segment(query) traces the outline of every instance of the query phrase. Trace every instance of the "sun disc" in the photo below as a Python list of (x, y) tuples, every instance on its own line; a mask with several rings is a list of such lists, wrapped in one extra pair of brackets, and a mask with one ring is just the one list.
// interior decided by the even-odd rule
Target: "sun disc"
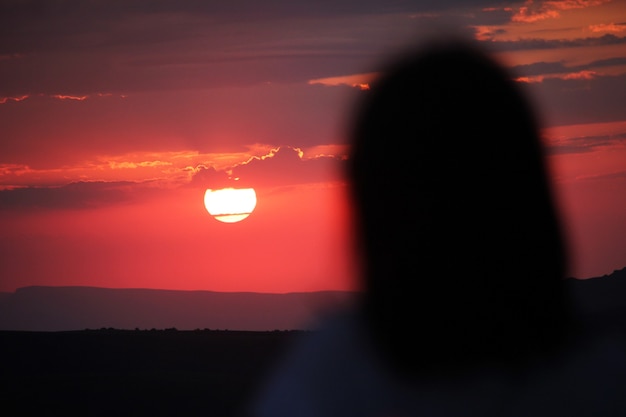
[(205, 207), (209, 213), (218, 221), (226, 223), (233, 223), (241, 221), (248, 217), (256, 207), (257, 200), (255, 190), (251, 188), (238, 189), (232, 188), (225, 188), (216, 190), (208, 189), (205, 191), (204, 200)]

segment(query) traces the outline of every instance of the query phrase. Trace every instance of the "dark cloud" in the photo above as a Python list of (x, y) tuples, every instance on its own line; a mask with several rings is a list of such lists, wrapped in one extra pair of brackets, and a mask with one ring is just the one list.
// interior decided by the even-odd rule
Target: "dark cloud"
[(373, 59), (396, 44), (397, 40), (413, 36), (417, 23), (409, 16), (457, 8), (482, 7), (498, 2), (457, 0), (437, 1), (328, 0), (324, 1), (280, 0), (189, 1), (159, 0), (152, 1), (116, 0), (105, 1), (52, 0), (0, 2), (0, 56), (7, 58), (0, 61), (0, 79), (11, 81), (0, 84), (0, 95), (9, 96), (40, 93), (60, 94), (87, 94), (95, 92), (123, 92), (173, 88), (201, 88), (232, 84), (237, 85), (262, 82), (301, 81), (359, 71)]
[(339, 181), (344, 180), (343, 173), (344, 160), (340, 157), (332, 156), (321, 156), (309, 159), (300, 158), (298, 150), (290, 147), (282, 147), (270, 157), (262, 158), (254, 158), (246, 163), (236, 166), (233, 170), (233, 175), (239, 178), (244, 183), (248, 183), (256, 187), (271, 187), (276, 186)]
[(547, 152), (554, 155), (559, 154), (584, 153), (591, 152), (600, 147), (611, 146), (618, 144), (626, 144), (626, 132), (607, 135), (594, 135), (569, 138), (563, 142), (555, 143), (548, 143)]
[(260, 158), (255, 157), (246, 162), (233, 167), (229, 173), (218, 171), (213, 168), (203, 168), (196, 173), (192, 180), (192, 185), (200, 185), (204, 188), (243, 187), (253, 187), (257, 188), (274, 187), (312, 183), (343, 181), (344, 159), (334, 156), (319, 156), (308, 159), (301, 158), (299, 149), (289, 147), (281, 147), (268, 155)]
[(206, 189), (218, 189), (231, 187), (235, 188), (237, 186), (237, 182), (225, 171), (218, 170), (213, 167), (199, 166), (193, 174), (192, 180), (189, 185), (193, 187), (198, 187)]
[(0, 190), (0, 209), (7, 210), (68, 209), (86, 209), (131, 202), (141, 195), (145, 196), (147, 192), (146, 188), (139, 184), (131, 182), (75, 182), (64, 186), (56, 187), (30, 187), (5, 190)]
[(562, 62), (540, 62), (531, 64), (514, 66), (511, 69), (517, 76), (528, 76), (549, 74), (577, 72), (599, 68), (622, 65), (626, 65), (626, 57), (615, 57), (613, 58), (605, 59), (593, 61), (583, 65), (571, 66), (567, 66)]
[(593, 37), (579, 38), (570, 40), (564, 39), (541, 39), (537, 38), (529, 39), (523, 39), (512, 41), (495, 41), (491, 40), (483, 42), (486, 47), (495, 51), (509, 51), (532, 50), (566, 48), (589, 47), (626, 44), (626, 37), (619, 37), (612, 34), (606, 34), (599, 37)]
[[(150, 91), (212, 88), (228, 86), (240, 87), (254, 84), (304, 82), (310, 79), (361, 71), (374, 54), (364, 45), (321, 45), (317, 48), (296, 45), (284, 51), (261, 50), (257, 52), (245, 51), (234, 53), (217, 51), (211, 46), (202, 46), (201, 40), (195, 40), (188, 44), (167, 44), (133, 50), (121, 50), (129, 47), (95, 53), (87, 50), (63, 51), (53, 54), (49, 53), (27, 54), (19, 58), (0, 61), (0, 77), (11, 82), (0, 85), (0, 97), (42, 93), (47, 94), (70, 94), (79, 95), (99, 93), (129, 93)], [(220, 32), (213, 35), (217, 40), (221, 36)]]
[(94, 21), (111, 21), (131, 16), (175, 14), (209, 16), (217, 22), (228, 21), (255, 21), (267, 19), (310, 18), (396, 13), (434, 12), (462, 8), (481, 8), (502, 5), (502, 1), (494, 0), (327, 0), (310, 1), (306, 0), (267, 0), (260, 2), (253, 0), (209, 1), (201, 0), (25, 0), (23, 1), (4, 1), (0, 6), (3, 26), (14, 30), (29, 22), (47, 23), (61, 32), (65, 23), (73, 23), (74, 28), (86, 28)]
[(511, 71), (517, 76), (527, 76), (548, 74), (561, 73), (570, 71), (564, 64), (563, 62), (538, 62), (536, 63), (528, 64), (511, 67)]
[(621, 171), (617, 172), (614, 172), (614, 173), (592, 176), (584, 178), (586, 180), (592, 181), (611, 180), (626, 180), (626, 171)]
[(626, 119), (626, 74), (613, 76), (596, 76), (590, 79), (571, 79), (547, 78), (539, 83), (532, 83), (524, 85), (538, 107), (543, 120), (548, 126), (618, 121)]

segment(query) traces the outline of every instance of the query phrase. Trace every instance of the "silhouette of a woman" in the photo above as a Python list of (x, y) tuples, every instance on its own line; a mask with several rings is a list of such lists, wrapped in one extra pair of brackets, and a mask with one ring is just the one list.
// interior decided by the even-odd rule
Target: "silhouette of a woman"
[(546, 169), (537, 122), (521, 89), (497, 61), (467, 41), (441, 41), (402, 55), (389, 63), (356, 109), (348, 171), (363, 277), (363, 294), (353, 314), (340, 315), (324, 325), (321, 330), (300, 341), (265, 387), (253, 413), (256, 417), (285, 416), (551, 416), (625, 415), (626, 365), (622, 340), (581, 342), (571, 337), (570, 303), (564, 285), (567, 263), (566, 251)]
[(496, 62), (470, 44), (456, 43), (432, 45), (419, 53), (402, 56), (388, 67), (361, 105), (355, 125), (349, 171), (364, 269), (364, 313), (378, 347), (401, 373), (454, 371), (487, 363), (512, 365), (557, 347), (567, 327), (567, 301), (564, 290), (566, 254), (548, 180), (535, 117), (515, 82)]

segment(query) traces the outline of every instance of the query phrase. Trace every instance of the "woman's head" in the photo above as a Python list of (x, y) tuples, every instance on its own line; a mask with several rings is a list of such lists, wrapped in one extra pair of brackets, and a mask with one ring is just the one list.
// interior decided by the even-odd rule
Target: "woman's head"
[(488, 334), (510, 338), (507, 327), (538, 331), (561, 311), (563, 295), (562, 286), (566, 265), (566, 253), (551, 192), (535, 116), (519, 86), (498, 62), (470, 43), (453, 41), (423, 47), (398, 57), (387, 66), (359, 105), (352, 135), (353, 150), (349, 163), (358, 242), (364, 268), (364, 286), (369, 317), (385, 326), (412, 323), (435, 332), (442, 326), (453, 332), (470, 332), (469, 337)]

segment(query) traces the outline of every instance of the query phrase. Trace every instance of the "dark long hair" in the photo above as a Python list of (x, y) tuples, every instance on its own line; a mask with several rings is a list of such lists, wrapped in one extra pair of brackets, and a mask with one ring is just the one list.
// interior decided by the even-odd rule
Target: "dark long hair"
[(508, 365), (524, 362), (527, 358), (553, 350), (563, 339), (568, 320), (568, 299), (563, 289), (567, 263), (566, 250), (551, 191), (536, 118), (520, 87), (496, 60), (472, 44), (460, 40), (426, 46), (398, 57), (385, 68), (357, 108), (348, 175), (351, 180), (358, 244), (363, 263), (364, 317), (381, 352), (396, 368), (410, 373), (453, 371), (488, 362)]

